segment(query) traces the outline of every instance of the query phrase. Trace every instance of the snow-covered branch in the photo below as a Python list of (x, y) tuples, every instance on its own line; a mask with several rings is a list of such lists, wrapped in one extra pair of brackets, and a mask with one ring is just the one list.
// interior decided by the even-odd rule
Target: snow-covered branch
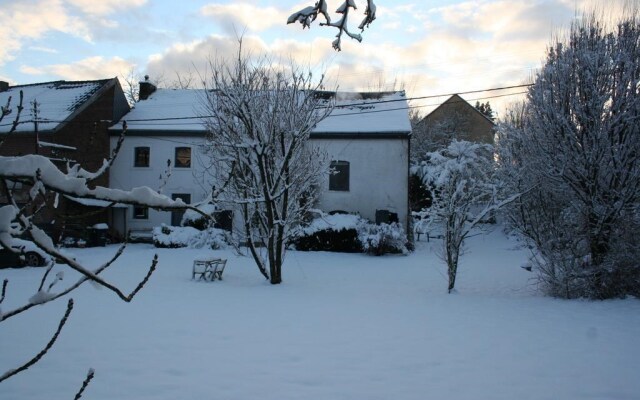
[[(327, 2), (324, 0), (318, 0), (314, 6), (308, 6), (290, 15), (287, 20), (287, 24), (299, 22), (303, 28), (309, 28), (319, 15), (323, 15), (325, 22), (319, 22), (319, 26), (324, 26), (337, 28), (338, 32), (335, 39), (332, 43), (333, 48), (339, 52), (341, 49), (341, 43), (342, 35), (345, 34), (351, 38), (361, 42), (363, 37), (359, 34), (350, 32), (348, 23), (350, 10), (355, 10), (357, 9), (355, 0), (346, 0), (334, 11), (342, 16), (336, 21), (332, 21), (327, 10)], [(367, 0), (367, 5), (364, 14), (365, 16), (357, 28), (362, 31), (372, 23), (376, 18), (376, 6), (373, 0)]]
[[(38, 155), (27, 155), (14, 157), (0, 156), (0, 185), (6, 205), (0, 206), (0, 246), (14, 252), (21, 251), (14, 248), (18, 236), (26, 234), (38, 248), (55, 260), (65, 264), (82, 276), (75, 282), (64, 288), (64, 274), (61, 270), (51, 277), (52, 263), (45, 269), (36, 291), (27, 302), (8, 311), (0, 311), (0, 323), (29, 310), (36, 306), (48, 304), (70, 294), (84, 283), (90, 281), (108, 290), (125, 302), (130, 302), (149, 281), (156, 268), (158, 261), (157, 254), (153, 259), (147, 272), (131, 291), (122, 290), (119, 285), (104, 278), (100, 274), (115, 263), (124, 251), (126, 244), (122, 245), (109, 261), (96, 269), (80, 263), (56, 247), (50, 237), (32, 221), (46, 207), (57, 207), (58, 196), (65, 195), (80, 199), (92, 199), (105, 201), (112, 204), (120, 203), (144, 206), (162, 210), (189, 209), (208, 218), (212, 217), (198, 209), (179, 200), (174, 200), (147, 187), (138, 187), (127, 191), (98, 186), (94, 182), (108, 171), (119, 152), (125, 137), (126, 123), (122, 134), (109, 158), (103, 161), (102, 166), (93, 172), (83, 169), (79, 163), (67, 164), (66, 172), (62, 171), (48, 158)], [(13, 369), (0, 376), (0, 382), (23, 371), (40, 360), (54, 344), (63, 328), (71, 311), (72, 299), (56, 331), (45, 348), (30, 360), (21, 366)], [(16, 202), (16, 193), (10, 187), (10, 182), (18, 182), (26, 186), (24, 191), (28, 195), (26, 204)], [(10, 281), (4, 280), (0, 302), (4, 301)], [(22, 108), (21, 99), (13, 124), (13, 130), (17, 126)], [(89, 374), (78, 395), (80, 395), (93, 376)], [(9, 115), (9, 104), (2, 108), (2, 116)]]

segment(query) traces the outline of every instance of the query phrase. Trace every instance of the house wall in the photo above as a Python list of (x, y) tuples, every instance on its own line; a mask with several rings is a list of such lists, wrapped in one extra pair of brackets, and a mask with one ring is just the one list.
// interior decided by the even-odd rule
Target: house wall
[[(104, 159), (109, 157), (110, 151), (110, 142), (108, 128), (112, 122), (121, 118), (129, 109), (119, 84), (115, 84), (101, 89), (92, 100), (90, 104), (86, 104), (71, 120), (61, 124), (57, 130), (51, 131), (39, 132), (38, 137), (41, 141), (74, 147), (78, 150), (55, 149), (48, 147), (40, 147), (37, 153), (52, 158), (66, 158), (79, 162), (83, 168), (89, 171), (98, 170), (102, 165)], [(92, 225), (98, 223), (108, 223), (108, 213), (92, 213), (77, 204), (61, 197), (57, 208), (48, 207), (37, 215), (36, 223), (60, 225), (64, 219), (69, 224), (79, 223), (83, 225)], [(16, 156), (28, 154), (35, 154), (36, 150), (35, 132), (18, 132), (7, 136), (0, 149), (0, 155), (7, 156)], [(107, 186), (109, 182), (109, 170), (107, 173), (95, 181), (94, 185)], [(16, 193), (19, 200), (27, 200), (25, 187), (24, 193)], [(65, 169), (65, 163), (54, 161), (61, 169)], [(5, 196), (0, 196), (0, 202), (6, 201)], [(61, 226), (52, 227), (55, 233)], [(22, 119), (28, 118), (28, 113), (22, 115)]]
[(481, 143), (494, 144), (494, 124), (461, 97), (454, 95), (425, 117), (414, 129), (412, 146), (413, 156), (418, 156), (425, 151), (433, 151), (455, 139)]
[[(408, 200), (408, 139), (311, 139), (312, 144), (325, 148), (332, 159), (350, 162), (350, 190), (346, 192), (328, 191), (329, 181), (325, 180), (318, 207), (327, 212), (338, 210), (356, 213), (375, 222), (375, 210), (388, 210), (398, 214), (399, 220), (406, 228)], [(203, 182), (203, 169), (206, 159), (198, 159), (202, 156), (197, 145), (205, 143), (202, 136), (135, 136), (127, 136), (110, 173), (110, 187), (127, 190), (139, 186), (148, 186), (157, 190), (161, 182), (159, 178), (165, 169), (167, 159), (173, 160), (176, 147), (192, 146), (192, 167), (188, 169), (173, 168), (171, 177), (161, 192), (169, 196), (174, 193), (187, 193), (191, 195), (191, 201), (196, 202), (204, 199), (212, 184)], [(126, 230), (149, 230), (156, 226), (171, 223), (171, 212), (149, 210), (148, 219), (133, 219), (133, 206), (127, 210)], [(150, 146), (150, 167), (134, 167), (134, 148), (140, 146)], [(241, 227), (237, 212), (234, 221), (234, 228)], [(112, 135), (111, 144), (113, 149), (118, 139)]]
[(406, 227), (408, 207), (408, 139), (330, 139), (312, 139), (312, 143), (325, 149), (331, 160), (348, 161), (350, 165), (350, 172), (349, 191), (329, 191), (329, 177), (325, 180), (318, 207), (327, 212), (339, 210), (359, 214), (363, 217), (372, 221), (376, 221), (376, 210), (387, 210), (398, 214), (399, 221)]
[[(210, 185), (202, 183), (200, 176), (203, 169), (199, 156), (198, 145), (205, 143), (203, 137), (188, 137), (177, 135), (179, 136), (127, 136), (123, 144), (119, 154), (110, 171), (110, 188), (127, 190), (141, 186), (147, 186), (155, 190), (159, 189), (162, 182), (159, 176), (164, 176), (167, 166), (167, 159), (172, 161), (171, 175), (162, 189), (162, 193), (168, 196), (178, 193), (191, 195), (191, 203), (202, 201), (208, 193)], [(133, 218), (133, 206), (129, 206), (126, 213), (126, 230), (149, 230), (164, 223), (170, 226), (172, 213), (164, 211), (149, 210), (147, 219), (139, 219)], [(174, 168), (175, 147), (191, 147), (191, 168)], [(150, 147), (150, 156), (149, 167), (134, 167), (134, 152), (136, 147)], [(115, 147), (118, 137), (111, 136), (111, 148)]]

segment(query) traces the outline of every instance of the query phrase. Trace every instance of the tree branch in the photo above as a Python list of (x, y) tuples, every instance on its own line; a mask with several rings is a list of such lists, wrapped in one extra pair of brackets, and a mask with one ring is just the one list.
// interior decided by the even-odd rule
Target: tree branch
[(74, 400), (78, 400), (81, 399), (83, 393), (93, 378), (94, 378), (95, 372), (93, 368), (89, 369), (89, 370), (85, 379), (83, 382), (81, 387), (77, 394), (75, 395)]
[(56, 331), (50, 340), (44, 348), (35, 356), (30, 360), (21, 366), (15, 369), (5, 372), (0, 378), (0, 383), (5, 380), (27, 369), (39, 361), (52, 347), (58, 338), (60, 333), (65, 325), (70, 314), (73, 308), (73, 299), (69, 299), (67, 306), (66, 311), (64, 315), (60, 321), (58, 327)]

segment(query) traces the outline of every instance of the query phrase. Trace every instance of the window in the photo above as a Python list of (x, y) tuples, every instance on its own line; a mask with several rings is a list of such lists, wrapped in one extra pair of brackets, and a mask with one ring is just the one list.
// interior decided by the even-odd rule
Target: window
[(12, 180), (6, 180), (5, 182), (7, 186), (7, 188), (11, 191), (17, 191), (22, 189), (23, 188), (23, 184), (21, 182)]
[(148, 219), (148, 208), (143, 206), (134, 206), (133, 209), (133, 219)]
[(191, 168), (191, 147), (176, 147), (175, 152), (175, 162), (174, 164), (176, 168)]
[(135, 147), (134, 152), (134, 167), (149, 167), (150, 155), (150, 147)]
[(329, 178), (329, 190), (334, 191), (349, 191), (349, 184), (350, 166), (349, 162), (345, 161), (332, 161), (330, 165), (331, 170), (331, 174)]

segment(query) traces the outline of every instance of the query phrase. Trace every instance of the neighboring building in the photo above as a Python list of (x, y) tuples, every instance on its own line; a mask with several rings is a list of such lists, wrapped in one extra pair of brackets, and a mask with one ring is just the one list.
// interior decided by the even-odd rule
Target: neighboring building
[[(30, 154), (38, 154), (48, 157), (62, 170), (66, 169), (67, 162), (80, 163), (84, 169), (91, 171), (99, 169), (104, 159), (109, 157), (110, 151), (108, 128), (130, 110), (129, 106), (117, 78), (91, 81), (59, 81), (22, 85), (10, 86), (5, 82), (0, 82), (0, 105), (5, 107), (10, 97), (11, 113), (5, 116), (0, 125), (0, 156), (18, 156)], [(108, 222), (108, 210), (98, 207), (94, 204), (87, 205), (62, 196), (58, 200), (57, 208), (50, 208), (39, 214), (37, 222), (41, 224), (54, 225), (53, 231), (60, 228), (63, 220), (72, 225), (84, 226)], [(26, 189), (17, 184), (10, 183), (18, 201), (25, 203), (28, 199)], [(21, 92), (23, 93), (22, 112), (16, 130), (10, 133), (16, 116)], [(108, 173), (95, 181), (96, 185), (107, 186), (109, 182)], [(0, 194), (0, 203), (7, 201)]]
[[(358, 214), (373, 221), (395, 217), (406, 226), (408, 215), (408, 180), (410, 124), (406, 99), (403, 92), (383, 93), (326, 93), (327, 96), (337, 96), (336, 106), (349, 106), (336, 108), (329, 117), (319, 123), (311, 136), (311, 143), (325, 148), (333, 161), (332, 165), (338, 173), (327, 178), (319, 200), (319, 208), (327, 212), (340, 211)], [(128, 130), (120, 155), (111, 169), (110, 184), (112, 188), (127, 189), (143, 185), (158, 189), (169, 159), (172, 163), (172, 174), (162, 189), (164, 194), (193, 203), (203, 200), (212, 187), (204, 177), (206, 157), (200, 147), (205, 144), (206, 131), (199, 116), (207, 113), (202, 108), (203, 91), (193, 89), (157, 89), (147, 81), (141, 83), (141, 99), (123, 120), (127, 120)], [(150, 210), (140, 207), (130, 207), (127, 216), (116, 225), (122, 230), (147, 231), (163, 223), (176, 225), (180, 223), (181, 213)], [(121, 131), (117, 124), (111, 130), (113, 148)]]
[(415, 127), (412, 135), (411, 150), (412, 158), (421, 156), (425, 152), (434, 151), (447, 145), (454, 139), (490, 144), (494, 144), (494, 122), (457, 94), (452, 96), (421, 120)]

